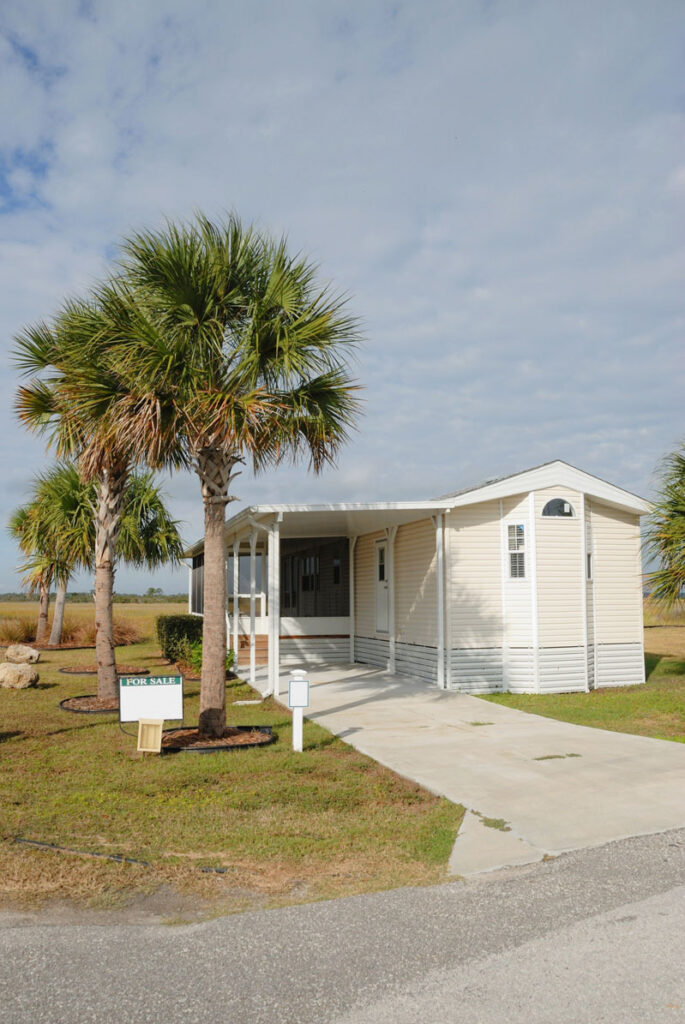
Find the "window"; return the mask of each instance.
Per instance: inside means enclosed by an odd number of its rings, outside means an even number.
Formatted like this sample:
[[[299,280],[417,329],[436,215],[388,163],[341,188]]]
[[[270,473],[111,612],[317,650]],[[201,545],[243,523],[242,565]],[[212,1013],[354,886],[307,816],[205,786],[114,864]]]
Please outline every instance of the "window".
[[[510,572],[510,578],[525,578],[525,532],[524,525],[520,524],[508,525],[508,541]]]
[[[587,579],[592,581],[593,577],[593,557],[591,552],[587,552]]]
[[[378,580],[381,583],[386,580],[386,564],[385,562],[386,550],[384,545],[379,545],[377,549]]]
[[[575,513],[571,504],[563,499],[557,498],[549,501],[544,507],[542,512],[542,516],[547,517],[574,517]]]

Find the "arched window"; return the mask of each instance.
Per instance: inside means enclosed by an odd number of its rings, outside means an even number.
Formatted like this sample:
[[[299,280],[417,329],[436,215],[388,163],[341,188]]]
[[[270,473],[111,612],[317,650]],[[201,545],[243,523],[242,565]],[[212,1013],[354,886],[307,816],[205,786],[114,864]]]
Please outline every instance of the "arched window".
[[[573,507],[569,502],[559,498],[556,498],[549,501],[543,508],[542,515],[550,517],[572,517],[575,515]]]

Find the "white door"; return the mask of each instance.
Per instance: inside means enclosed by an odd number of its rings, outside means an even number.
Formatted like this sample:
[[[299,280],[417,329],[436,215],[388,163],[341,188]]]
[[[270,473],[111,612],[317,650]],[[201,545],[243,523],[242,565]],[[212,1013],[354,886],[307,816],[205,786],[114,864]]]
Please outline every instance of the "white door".
[[[388,548],[386,540],[376,543],[376,631],[387,633],[389,629],[389,591],[388,562],[387,558]]]

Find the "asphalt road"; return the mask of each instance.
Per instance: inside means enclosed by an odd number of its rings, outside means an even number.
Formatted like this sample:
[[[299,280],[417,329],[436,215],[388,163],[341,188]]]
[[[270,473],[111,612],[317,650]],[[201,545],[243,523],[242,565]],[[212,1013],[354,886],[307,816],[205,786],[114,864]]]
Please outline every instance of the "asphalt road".
[[[444,1022],[490,1024],[581,1024],[685,1021],[685,830],[634,838],[488,878],[233,916],[206,923],[183,926],[5,924],[0,931],[0,1021],[9,1024],[91,1024],[95,1022],[189,1024],[267,1024]]]

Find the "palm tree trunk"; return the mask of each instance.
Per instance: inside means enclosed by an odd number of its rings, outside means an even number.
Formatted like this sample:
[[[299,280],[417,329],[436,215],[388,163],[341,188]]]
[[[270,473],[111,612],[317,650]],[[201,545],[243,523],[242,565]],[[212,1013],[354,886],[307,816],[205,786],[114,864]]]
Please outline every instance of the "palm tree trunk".
[[[98,495],[95,514],[96,539],[95,544],[95,599],[96,655],[98,675],[98,697],[115,700],[118,695],[118,680],[115,658],[113,630],[113,595],[117,536],[119,531],[123,499],[123,492],[128,474],[126,470],[104,471],[98,480]]]
[[[39,586],[39,613],[36,634],[36,643],[43,644],[47,642],[48,638],[49,589],[49,584],[41,579]]]
[[[238,460],[221,452],[204,449],[197,456],[197,469],[202,485],[205,531],[203,609],[203,645],[199,724],[199,735],[209,738],[221,737],[225,729],[225,697],[227,640],[226,631],[226,563],[225,540],[225,507],[229,500],[228,493],[233,468]]]
[[[67,583],[60,581],[57,586],[54,609],[54,614],[51,632],[49,642],[50,645],[57,645],[61,643],[64,613],[66,600],[67,588]]]

